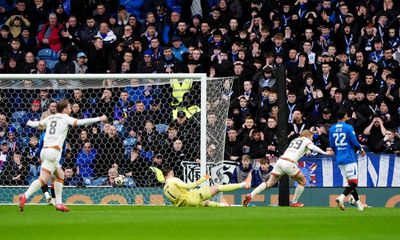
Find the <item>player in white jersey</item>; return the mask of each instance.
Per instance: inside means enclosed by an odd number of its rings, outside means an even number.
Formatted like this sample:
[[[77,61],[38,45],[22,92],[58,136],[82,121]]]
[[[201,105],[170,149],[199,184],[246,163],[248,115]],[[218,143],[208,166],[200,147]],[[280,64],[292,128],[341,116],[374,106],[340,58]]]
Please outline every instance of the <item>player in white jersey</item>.
[[[331,155],[334,153],[329,149],[328,153],[322,150],[318,147],[313,144],[312,139],[312,134],[309,130],[305,130],[301,132],[300,137],[292,140],[283,155],[279,158],[274,167],[271,173],[271,175],[268,181],[262,183],[249,194],[245,195],[245,199],[243,202],[243,206],[247,207],[255,195],[261,192],[267,188],[273,187],[277,182],[282,175],[286,174],[298,182],[291,204],[292,207],[303,207],[305,204],[298,202],[298,201],[304,189],[305,183],[306,185],[306,180],[303,174],[297,165],[298,160],[302,158],[306,153],[309,150],[317,152],[321,154]]]
[[[51,115],[44,119],[39,121],[28,121],[27,126],[38,128],[38,127],[46,129],[42,151],[39,153],[42,161],[39,179],[32,182],[27,191],[19,196],[19,205],[20,211],[23,211],[27,199],[49,181],[50,177],[54,173],[56,177],[54,185],[56,198],[56,210],[65,212],[70,210],[66,206],[62,204],[62,192],[64,177],[64,173],[59,162],[62,152],[63,145],[68,133],[69,126],[73,126],[73,127],[95,123],[100,121],[107,122],[107,117],[103,115],[101,117],[85,119],[76,119],[69,116],[71,112],[71,106],[67,100],[62,100],[57,103],[57,114]]]

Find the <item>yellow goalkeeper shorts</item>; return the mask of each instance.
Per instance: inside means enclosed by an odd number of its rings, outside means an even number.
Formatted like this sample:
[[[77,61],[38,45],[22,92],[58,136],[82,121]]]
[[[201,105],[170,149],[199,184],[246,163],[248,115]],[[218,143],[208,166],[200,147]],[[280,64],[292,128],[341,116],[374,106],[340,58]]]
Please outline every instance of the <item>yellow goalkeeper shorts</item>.
[[[210,187],[201,187],[200,189],[192,190],[187,193],[185,197],[186,203],[186,204],[182,206],[195,207],[196,207],[200,205],[203,201],[210,199],[212,197]]]

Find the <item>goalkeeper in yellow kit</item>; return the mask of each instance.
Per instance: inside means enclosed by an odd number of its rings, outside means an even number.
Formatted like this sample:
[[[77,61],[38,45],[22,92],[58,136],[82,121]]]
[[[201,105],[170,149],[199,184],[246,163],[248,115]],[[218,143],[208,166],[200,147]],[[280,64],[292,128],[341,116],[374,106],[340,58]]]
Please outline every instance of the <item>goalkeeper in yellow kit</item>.
[[[242,188],[250,189],[251,181],[251,174],[244,182],[236,184],[220,185],[207,186],[196,189],[195,188],[205,181],[211,177],[205,176],[201,178],[197,181],[193,183],[185,183],[180,179],[175,177],[172,169],[165,169],[161,172],[159,169],[152,167],[151,169],[156,173],[158,181],[165,182],[164,189],[164,194],[175,206],[180,207],[195,207],[199,206],[204,207],[214,207],[227,206],[227,203],[219,203],[208,200],[215,195],[220,192],[227,192],[236,190]]]

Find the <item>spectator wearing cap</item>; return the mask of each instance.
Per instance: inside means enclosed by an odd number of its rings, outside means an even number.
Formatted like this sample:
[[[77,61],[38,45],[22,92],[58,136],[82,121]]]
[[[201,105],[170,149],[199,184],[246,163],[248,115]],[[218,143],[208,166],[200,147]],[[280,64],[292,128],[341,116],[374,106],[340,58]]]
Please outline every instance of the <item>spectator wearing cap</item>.
[[[87,57],[85,53],[83,52],[78,52],[77,57],[76,55],[76,60],[73,61],[74,67],[73,73],[79,74],[83,74],[87,72],[88,71],[88,67],[86,65],[87,61]]]
[[[44,24],[37,36],[38,42],[39,42],[38,47],[38,49],[49,48],[50,48],[55,52],[57,52],[63,48],[60,36],[61,35],[61,31],[64,27],[59,23],[57,22],[57,18],[56,14],[52,13],[48,16],[49,23]]]
[[[320,121],[319,119],[318,124],[323,125],[328,129],[329,129],[332,124],[336,123],[336,120],[332,113],[332,110],[329,108],[324,108],[322,111],[322,115]]]
[[[144,52],[142,61],[139,62],[137,66],[137,70],[135,70],[139,73],[155,73],[157,70],[157,66],[154,61],[152,56],[152,52],[150,49],[148,49],[145,51]]]
[[[182,62],[182,54],[188,51],[188,50],[184,44],[183,45],[182,41],[180,37],[173,37],[172,42],[172,51],[175,58],[181,62]]]
[[[28,27],[30,26],[30,22],[24,17],[20,15],[12,15],[5,23],[5,25],[9,26],[11,34],[12,34],[14,38],[17,38],[21,32],[23,27]]]
[[[22,144],[20,140],[17,136],[17,131],[15,127],[10,126],[7,131],[7,136],[3,138],[3,141],[6,141],[10,152],[20,151],[22,146]]]

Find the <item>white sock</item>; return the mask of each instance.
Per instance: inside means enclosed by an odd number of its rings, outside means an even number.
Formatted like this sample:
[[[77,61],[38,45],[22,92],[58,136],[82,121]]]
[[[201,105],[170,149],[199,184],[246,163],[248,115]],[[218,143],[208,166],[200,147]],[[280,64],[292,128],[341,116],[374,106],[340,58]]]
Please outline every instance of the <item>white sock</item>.
[[[263,183],[262,183],[251,192],[251,196],[252,198],[256,195],[260,193],[265,190],[267,185],[266,184],[264,181]]]
[[[62,195],[63,183],[56,181],[54,183],[54,187],[56,199],[56,204],[62,204]]]
[[[298,184],[295,190],[295,192],[294,196],[292,200],[292,203],[297,203],[299,198],[300,198],[301,195],[304,190],[304,186],[299,184]]]
[[[26,192],[25,191],[25,195],[26,199],[29,199],[30,196],[41,188],[41,186],[42,186],[40,181],[38,180],[40,179],[37,179],[33,181]]]
[[[339,200],[344,201],[345,197],[344,193],[343,195],[342,193],[338,198]]]

